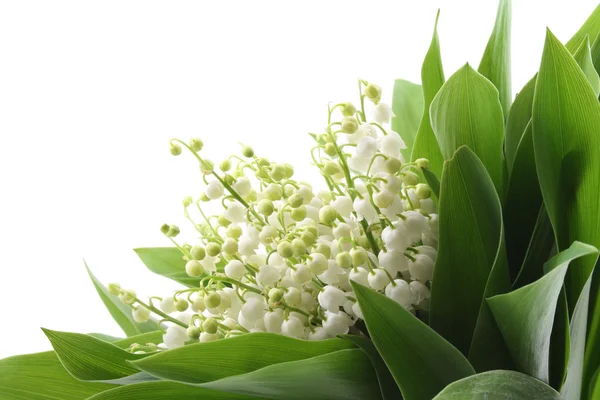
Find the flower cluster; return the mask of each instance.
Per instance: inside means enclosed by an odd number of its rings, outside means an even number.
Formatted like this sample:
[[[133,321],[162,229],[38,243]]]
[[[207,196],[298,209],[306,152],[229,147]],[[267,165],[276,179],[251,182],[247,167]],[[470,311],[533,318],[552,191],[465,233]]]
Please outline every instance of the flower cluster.
[[[352,292],[350,279],[383,293],[410,311],[426,310],[437,251],[437,214],[430,187],[420,179],[420,169],[428,166],[427,159],[405,162],[401,152],[405,146],[399,134],[388,128],[393,114],[390,106],[381,101],[381,89],[376,85],[359,79],[360,103],[358,108],[349,102],[329,105],[327,126],[320,134],[311,134],[317,143],[310,154],[326,183],[324,191],[295,180],[293,166],[257,156],[251,147],[243,145],[240,156],[232,155],[217,166],[203,154],[203,141],[194,138],[188,143],[175,139],[171,141],[171,154],[180,155],[184,147],[198,160],[205,185],[204,191],[197,200],[187,196],[183,202],[185,215],[201,236],[195,243],[179,243],[180,231],[177,226],[165,224],[160,230],[181,250],[187,274],[198,279],[198,287],[179,291],[161,298],[155,297],[145,304],[132,293],[112,284],[109,289],[132,307],[135,321],[145,322],[154,314],[162,318],[163,340],[167,348],[179,347],[190,341],[204,342],[249,332],[265,331],[312,340],[323,339],[361,329],[361,311]],[[220,211],[209,216],[206,210],[216,205]]]

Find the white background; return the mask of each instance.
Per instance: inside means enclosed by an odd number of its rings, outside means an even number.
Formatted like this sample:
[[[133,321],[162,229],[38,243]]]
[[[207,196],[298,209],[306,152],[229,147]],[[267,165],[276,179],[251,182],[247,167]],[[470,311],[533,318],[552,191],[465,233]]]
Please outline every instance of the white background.
[[[39,326],[68,331],[122,334],[101,303],[83,267],[83,257],[103,282],[117,281],[146,295],[162,295],[177,286],[147,271],[131,250],[135,247],[169,245],[158,229],[163,222],[182,223],[180,202],[184,195],[198,195],[202,187],[196,164],[190,156],[175,158],[169,155],[168,139],[201,136],[214,160],[239,149],[238,140],[252,144],[259,154],[295,164],[299,177],[314,178],[307,153],[313,142],[306,133],[324,127],[327,102],[354,99],[357,76],[380,84],[388,97],[396,77],[419,82],[421,63],[430,41],[437,7],[442,7],[439,28],[446,77],[469,60],[476,68],[494,23],[497,2],[491,0],[385,1],[237,1],[4,1],[0,3],[0,313],[0,357],[50,348]],[[513,79],[515,93],[538,69],[546,25],[565,42],[597,5],[597,0],[557,1],[514,0],[513,11]]]

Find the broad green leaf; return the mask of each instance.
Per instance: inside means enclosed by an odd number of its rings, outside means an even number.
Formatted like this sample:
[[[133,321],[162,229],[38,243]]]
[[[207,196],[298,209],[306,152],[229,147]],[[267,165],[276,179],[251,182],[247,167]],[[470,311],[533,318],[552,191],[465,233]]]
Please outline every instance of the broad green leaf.
[[[509,112],[506,125],[505,142],[505,155],[509,172],[512,173],[513,166],[517,152],[519,146],[526,129],[530,123],[531,119],[533,100],[537,75],[528,82],[516,96],[514,103]],[[519,170],[519,173],[523,172]]]
[[[537,281],[507,294],[503,294],[492,297],[487,300],[492,312],[517,368],[521,371],[548,383],[549,377],[550,339],[558,301],[566,272],[570,262],[574,260],[594,253],[597,249],[576,241],[570,248],[556,255],[545,264],[544,269],[549,272]]]
[[[565,46],[571,53],[575,52],[583,39],[587,36],[591,38],[596,38],[600,33],[600,5],[598,5],[592,13],[580,28],[567,43]]]
[[[426,181],[430,187],[434,195],[439,199],[440,191],[440,184],[439,180],[435,174],[429,169],[428,169],[423,168],[421,171]]]
[[[174,247],[157,247],[155,248],[138,248],[134,250],[139,257],[149,270],[165,277],[171,279],[188,287],[197,287],[200,277],[193,278],[188,275],[185,270],[186,261],[183,258],[180,250]]]
[[[474,153],[468,147],[461,147],[450,160],[446,161],[442,177],[439,207],[439,244],[430,302],[430,326],[467,356],[469,355],[476,326],[482,312],[489,312],[484,302],[484,295],[490,296],[508,291],[510,286],[503,242],[502,216],[500,202],[491,180],[483,165]],[[493,325],[480,326],[491,336],[478,345],[488,345],[484,354],[489,358],[493,350],[505,350],[502,338]]]
[[[362,349],[370,359],[376,374],[380,387],[383,400],[393,400],[401,398],[401,394],[398,387],[395,382],[394,379],[378,351],[372,341],[365,337],[353,334],[348,334],[340,336],[340,337],[351,342]]]
[[[591,56],[593,64],[597,72],[600,74],[600,34],[599,34],[594,41],[591,47]]]
[[[533,139],[538,177],[544,201],[554,229],[556,240],[559,250],[567,248],[571,242],[578,240],[596,246],[600,246],[600,146],[600,135],[598,131],[600,124],[600,104],[586,77],[566,48],[548,31],[538,78],[533,108]],[[567,299],[571,312],[594,265],[594,256],[576,261],[577,267],[571,268],[567,276]]]
[[[255,396],[260,398],[278,400],[296,400],[315,399],[344,400],[381,399],[381,394],[375,373],[367,355],[360,349],[347,349],[302,360],[288,362],[277,365],[271,365],[258,370],[241,375],[231,376],[223,379],[202,384],[202,387],[230,392]]]
[[[320,341],[307,341],[295,339],[276,334],[266,333],[252,333],[217,341],[190,345],[165,352],[161,352],[133,362],[136,367],[159,378],[192,383],[201,383],[219,379],[234,375],[243,374],[271,365],[291,361],[295,361],[354,347],[350,342],[337,338]],[[211,369],[205,366],[211,364]]]
[[[525,374],[513,371],[501,370],[486,372],[465,378],[459,381],[452,383],[436,396],[433,400],[529,400],[533,399],[540,400],[563,400],[559,393],[549,386],[540,381]]]
[[[225,392],[168,381],[157,381],[121,386],[98,394],[89,398],[88,400],[152,400],[179,399],[183,400],[188,399],[225,400],[257,400],[260,398],[244,395]],[[76,398],[81,400],[81,397]]]
[[[411,152],[415,138],[423,112],[423,91],[420,85],[405,80],[397,79],[394,84],[392,102],[392,109],[395,115],[392,119],[391,124],[392,130],[400,134],[407,147],[401,151],[405,159],[410,159]]]
[[[117,340],[118,341],[110,342],[117,346],[124,349],[128,348],[130,345],[135,343],[143,345],[149,343],[158,344],[162,343],[163,332],[159,330],[154,331],[141,334]]]
[[[445,81],[440,51],[439,40],[437,32],[437,25],[439,17],[439,10],[437,13],[434,31],[430,46],[423,62],[421,71],[422,85],[424,97],[424,110],[412,151],[411,160],[414,161],[419,158],[425,158],[429,160],[431,171],[438,176],[441,175],[444,160],[431,125],[430,116],[430,106],[435,96],[439,91]]]
[[[600,92],[600,78],[594,66],[591,53],[590,45],[589,36],[586,36],[582,42],[580,46],[575,52],[573,56],[579,65],[586,77],[588,81],[591,85],[597,98]]]
[[[570,348],[569,319],[568,307],[565,294],[564,285],[560,292],[550,338],[549,371],[549,385],[558,390],[560,390],[564,382],[567,371]]]
[[[511,0],[500,0],[499,4],[494,28],[487,45],[478,69],[480,73],[491,81],[499,91],[499,97],[504,113],[505,119],[508,114],[512,100],[511,75],[511,16],[512,10]]]
[[[504,120],[497,89],[482,75],[466,64],[448,79],[434,99],[431,105],[431,122],[442,154],[446,160],[451,158],[456,150],[463,145],[468,146],[478,157],[485,166],[499,194],[503,193],[504,168],[503,153]]]
[[[428,400],[432,398],[447,385],[452,382],[475,373],[472,367],[464,356],[453,346],[399,304],[383,295],[352,281],[352,286],[358,300],[367,328],[372,340],[399,387],[404,398],[414,400]]]
[[[149,321],[145,323],[137,323],[133,320],[131,307],[124,304],[115,296],[109,293],[107,288],[94,276],[89,267],[85,264],[86,269],[100,297],[115,321],[116,321],[127,336],[132,336],[144,333],[156,331],[157,327],[156,323]]]
[[[77,379],[85,381],[98,381],[118,379],[140,372],[127,361],[137,360],[147,355],[127,352],[116,345],[84,334],[54,331],[43,329],[65,369]]]
[[[5,400],[80,400],[100,392],[114,387],[114,385],[104,383],[84,382],[77,380],[66,371],[53,351],[15,356],[0,360],[0,399]]]

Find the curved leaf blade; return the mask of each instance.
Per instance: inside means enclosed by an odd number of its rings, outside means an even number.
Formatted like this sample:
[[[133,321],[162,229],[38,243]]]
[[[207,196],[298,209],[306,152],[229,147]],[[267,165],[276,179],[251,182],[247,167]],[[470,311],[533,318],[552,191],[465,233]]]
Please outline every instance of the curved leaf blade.
[[[589,36],[586,36],[583,41],[579,47],[573,54],[573,56],[581,68],[586,77],[588,81],[592,87],[597,98],[600,92],[600,78],[595,68],[593,63],[590,45]]]
[[[153,248],[139,248],[133,249],[149,270],[157,274],[173,280],[188,287],[196,287],[199,281],[202,277],[193,278],[188,275],[185,270],[186,261],[184,260],[180,250],[174,247],[157,247]]]
[[[434,99],[431,105],[431,121],[441,152],[445,159],[450,159],[458,148],[464,145],[468,146],[478,157],[485,166],[499,194],[503,193],[505,170],[503,155],[504,120],[498,92],[494,85],[470,66],[466,64],[447,80]]]
[[[439,40],[437,29],[439,14],[439,9],[436,18],[432,40],[422,65],[421,74],[424,99],[424,111],[415,140],[411,157],[412,162],[419,158],[425,158],[429,160],[431,171],[437,175],[441,174],[444,160],[431,125],[430,116],[430,106],[435,96],[439,91],[445,81],[444,73],[441,58]]]
[[[531,399],[544,400],[562,400],[561,395],[549,386],[540,381],[525,374],[513,371],[498,370],[486,372],[465,378],[451,384],[436,396],[433,400],[464,400],[468,399],[503,400],[527,400]]]
[[[158,381],[121,386],[98,394],[88,398],[88,400],[153,400],[176,399],[200,399],[223,400],[256,400],[260,398],[244,395],[225,392],[168,381]]]
[[[420,85],[401,79],[397,79],[394,84],[392,100],[392,110],[395,115],[391,121],[392,130],[399,133],[407,148],[400,150],[405,159],[410,159],[411,152],[423,113],[423,91]]]
[[[505,140],[505,155],[509,172],[512,173],[514,163],[518,148],[527,127],[530,123],[537,76],[537,73],[522,89],[515,97],[514,103],[509,112],[506,125]]]
[[[584,38],[588,36],[591,38],[596,38],[600,33],[600,5],[598,5],[580,28],[572,37],[566,44],[565,47],[572,53],[574,53]]]
[[[512,100],[511,73],[511,19],[512,7],[511,0],[500,0],[499,4],[494,28],[488,42],[478,69],[480,73],[491,81],[499,91],[499,97],[504,113],[505,119],[508,114]]]
[[[337,338],[320,341],[307,341],[290,338],[282,335],[267,333],[253,333],[216,341],[190,345],[180,348],[158,353],[132,362],[135,367],[159,378],[190,383],[203,383],[228,377],[234,375],[245,374],[270,365],[300,360],[355,347],[350,342]],[[212,365],[206,369],[205,365]]]
[[[454,347],[417,318],[397,303],[381,294],[352,281],[352,285],[364,316],[364,320],[372,340],[399,387],[404,397],[412,400],[431,399],[448,384],[464,377],[474,374],[474,370],[465,357]]]

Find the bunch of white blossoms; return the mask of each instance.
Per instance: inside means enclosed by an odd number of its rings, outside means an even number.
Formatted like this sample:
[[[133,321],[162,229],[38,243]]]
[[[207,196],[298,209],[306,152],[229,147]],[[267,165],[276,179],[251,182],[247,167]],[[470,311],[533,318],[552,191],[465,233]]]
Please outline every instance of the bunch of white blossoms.
[[[175,139],[171,141],[171,153],[178,156],[185,146],[200,163],[205,189],[195,202],[191,197],[184,199],[185,215],[201,235],[194,244],[178,243],[179,227],[165,224],[161,230],[178,247],[186,261],[186,274],[198,279],[198,287],[182,290],[162,298],[154,297],[146,304],[132,293],[112,284],[110,289],[133,307],[134,320],[144,322],[154,314],[162,318],[164,347],[175,348],[190,342],[204,342],[249,332],[272,332],[303,339],[318,340],[362,329],[361,314],[350,284],[350,279],[382,293],[412,311],[427,310],[432,276],[437,253],[438,218],[430,187],[420,181],[419,170],[428,166],[427,159],[405,162],[401,153],[405,146],[399,134],[388,128],[393,114],[389,105],[380,101],[381,88],[359,79],[360,109],[348,102],[328,106],[328,123],[322,134],[311,134],[317,143],[311,154],[314,164],[319,168],[327,186],[326,190],[318,190],[308,183],[295,181],[293,166],[257,157],[251,147],[243,146],[240,157],[233,154],[218,166],[200,154],[204,144],[198,138],[186,143]],[[218,205],[219,213],[208,216],[205,209]],[[370,119],[365,116],[365,99],[371,108]]]

